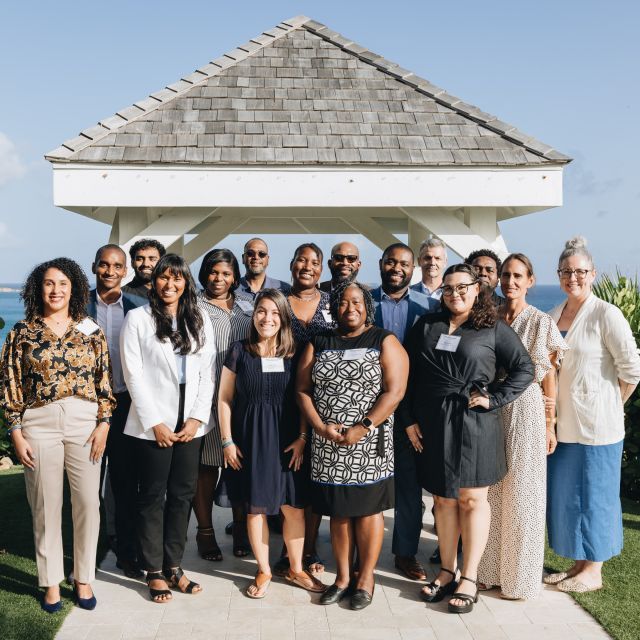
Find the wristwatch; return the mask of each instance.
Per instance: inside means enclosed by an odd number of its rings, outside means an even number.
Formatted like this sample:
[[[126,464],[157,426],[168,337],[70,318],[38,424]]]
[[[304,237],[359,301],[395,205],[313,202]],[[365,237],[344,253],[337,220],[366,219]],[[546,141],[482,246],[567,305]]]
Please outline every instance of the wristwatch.
[[[367,417],[365,417],[361,422],[362,425],[369,431],[373,430],[374,426],[373,422]]]

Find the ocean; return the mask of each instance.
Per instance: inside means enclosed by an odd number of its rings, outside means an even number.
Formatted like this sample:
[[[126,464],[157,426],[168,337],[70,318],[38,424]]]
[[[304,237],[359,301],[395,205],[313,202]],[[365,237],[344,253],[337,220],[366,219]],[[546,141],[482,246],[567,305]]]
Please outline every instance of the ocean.
[[[23,306],[21,302],[17,291],[0,292],[0,317],[4,319],[5,325],[3,329],[0,329],[0,344],[4,343],[4,339],[11,328],[13,324],[24,317]],[[558,285],[538,285],[529,292],[528,298],[528,302],[543,311],[547,311],[554,307],[564,299],[564,295]],[[16,289],[20,286],[16,284],[4,284],[0,283],[0,288],[11,288]]]

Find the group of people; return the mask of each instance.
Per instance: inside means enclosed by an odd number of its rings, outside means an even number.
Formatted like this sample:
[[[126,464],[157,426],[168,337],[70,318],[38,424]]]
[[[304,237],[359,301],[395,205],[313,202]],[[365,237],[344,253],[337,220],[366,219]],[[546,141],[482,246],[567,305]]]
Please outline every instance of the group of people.
[[[181,568],[191,510],[197,519],[197,550],[207,561],[223,560],[212,522],[213,503],[232,508],[233,553],[256,556],[257,573],[245,591],[248,598],[264,598],[274,574],[319,596],[325,606],[349,597],[352,610],[371,604],[384,533],[383,510],[395,509],[392,549],[396,567],[412,580],[427,580],[417,556],[422,523],[422,489],[432,493],[441,567],[436,579],[423,585],[420,596],[429,603],[448,598],[451,613],[471,611],[481,589],[499,588],[506,599],[536,598],[542,583],[545,523],[552,549],[576,562],[570,570],[543,578],[563,591],[591,591],[602,587],[601,563],[622,551],[622,527],[619,491],[624,422],[623,406],[640,380],[640,355],[623,313],[592,294],[595,266],[582,238],[568,241],[558,262],[558,278],[567,299],[548,315],[529,305],[525,296],[536,280],[527,256],[514,252],[503,261],[490,249],[481,249],[448,268],[445,244],[433,236],[421,244],[417,257],[423,279],[411,286],[416,257],[410,247],[399,242],[384,249],[379,264],[381,286],[371,289],[357,280],[361,262],[358,247],[346,241],[335,245],[327,262],[332,277],[321,283],[324,254],[315,243],[300,244],[290,261],[290,283],[268,277],[269,250],[262,238],[245,243],[241,268],[232,251],[218,247],[205,255],[198,275],[199,291],[187,263],[154,240],[140,240],[129,249],[135,279],[123,287],[128,258],[117,244],[98,248],[93,265],[95,290],[77,263],[64,257],[39,264],[27,278],[22,294],[27,317],[12,328],[3,347],[0,379],[3,407],[17,456],[24,466],[28,501],[31,507],[42,607],[52,613],[62,608],[59,584],[64,578],[61,520],[64,469],[69,479],[73,509],[75,602],[92,610],[102,471],[105,457],[114,499],[117,565],[128,577],[146,577],[151,599],[162,604],[172,599],[172,589],[194,595],[202,590]],[[331,586],[318,580],[325,565],[315,549],[321,516],[328,516],[337,577]],[[284,543],[278,562],[270,566],[269,530],[281,527]]]

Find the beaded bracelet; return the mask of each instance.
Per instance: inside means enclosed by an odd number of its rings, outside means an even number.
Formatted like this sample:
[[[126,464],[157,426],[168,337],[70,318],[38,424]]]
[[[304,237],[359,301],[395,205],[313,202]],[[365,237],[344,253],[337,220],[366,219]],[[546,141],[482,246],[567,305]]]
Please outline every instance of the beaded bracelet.
[[[306,432],[300,432],[298,438],[306,442],[308,438],[308,437]]]

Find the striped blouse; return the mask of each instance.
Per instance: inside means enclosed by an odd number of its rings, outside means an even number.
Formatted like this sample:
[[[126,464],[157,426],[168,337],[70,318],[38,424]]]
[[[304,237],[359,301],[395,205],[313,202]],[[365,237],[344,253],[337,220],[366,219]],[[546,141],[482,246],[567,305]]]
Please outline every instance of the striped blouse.
[[[222,466],[223,458],[217,407],[220,376],[229,346],[234,342],[248,338],[250,329],[253,310],[253,302],[243,297],[234,296],[234,304],[231,311],[224,310],[208,301],[203,291],[198,293],[198,305],[209,317],[213,325],[216,353],[214,359],[214,380],[216,381],[213,401],[211,429],[205,437],[201,454],[201,464],[209,466]]]

